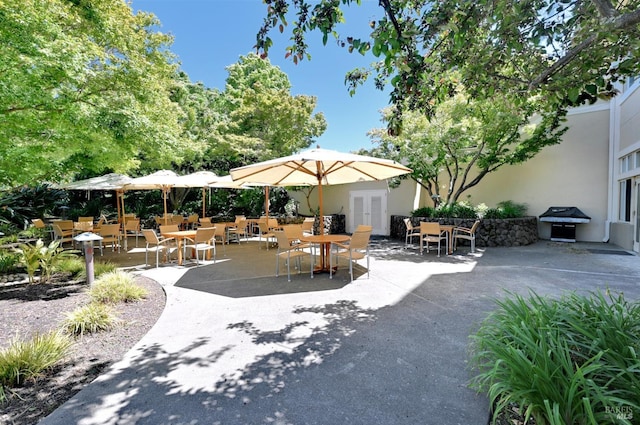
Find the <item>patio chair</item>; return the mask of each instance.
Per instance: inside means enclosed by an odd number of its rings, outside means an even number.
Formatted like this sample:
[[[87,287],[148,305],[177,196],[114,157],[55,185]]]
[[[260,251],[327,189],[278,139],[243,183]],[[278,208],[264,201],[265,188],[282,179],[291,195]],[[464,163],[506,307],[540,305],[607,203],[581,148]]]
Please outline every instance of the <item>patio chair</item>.
[[[214,236],[216,242],[219,241],[222,245],[223,249],[223,255],[227,256],[226,255],[226,246],[227,238],[226,225],[223,223],[220,223],[214,227],[215,231]]]
[[[202,217],[204,218],[199,218],[199,226],[202,227],[212,227],[213,225],[210,217]]]
[[[98,234],[103,238],[100,242],[100,247],[101,255],[103,255],[103,247],[107,245],[111,245],[112,251],[113,253],[117,245],[118,252],[120,252],[121,235],[120,230],[120,224],[106,224],[102,225]]]
[[[175,238],[167,238],[159,237],[153,229],[142,229],[142,233],[145,238],[146,243],[145,252],[145,265],[148,265],[148,252],[156,252],[156,268],[159,268],[159,252],[165,252],[167,260],[171,263],[171,249],[175,247]]]
[[[138,247],[138,240],[140,233],[140,219],[136,218],[137,219],[129,219],[124,223],[123,228],[123,237],[127,239],[129,235],[135,235],[136,241],[136,247]]]
[[[276,277],[279,277],[279,262],[281,257],[286,260],[288,281],[291,282],[290,273],[290,265],[292,259],[296,260],[297,264],[298,273],[301,274],[301,257],[306,256],[310,256],[310,277],[313,278],[314,266],[314,255],[313,246],[310,244],[298,244],[291,246],[284,230],[276,230],[274,232],[278,245],[278,251],[276,254]],[[307,248],[309,252],[305,251]]]
[[[235,226],[227,229],[228,236],[229,242],[233,234],[238,243],[240,243],[240,237],[243,236],[248,242],[248,233],[246,219],[241,218],[236,222]]]
[[[444,240],[445,242],[446,251],[448,254],[448,239],[449,241],[448,233],[440,228],[440,224],[436,222],[420,222],[420,254],[422,254],[424,246],[426,245],[427,253],[429,252],[429,243],[438,243],[438,252],[437,256],[440,257],[441,241]]]
[[[80,216],[82,217],[78,217],[78,222],[89,222],[93,223],[94,220],[92,216],[91,217],[87,216]]]
[[[276,243],[276,238],[275,233],[269,230],[268,226],[266,221],[262,220],[257,222],[258,226],[259,244],[264,237],[267,250],[269,249],[269,240],[272,239],[274,244]]]
[[[195,230],[198,225],[199,221],[199,215],[197,214],[192,214],[187,217],[186,227],[193,230],[194,228]]]
[[[475,252],[475,247],[476,233],[478,228],[480,224],[480,220],[476,220],[471,228],[459,227],[455,227],[453,232],[454,252],[457,248],[457,240],[461,239],[470,241],[471,247],[471,253]]]
[[[283,225],[282,228],[287,236],[288,239],[291,246],[301,243],[301,240],[304,236],[302,226],[298,224],[291,224],[289,225]]]
[[[215,231],[215,227],[209,227],[207,228],[199,228],[196,230],[196,234],[194,238],[186,238],[183,245],[184,251],[183,257],[186,258],[186,253],[187,249],[191,249],[195,251],[196,257],[196,264],[199,264],[199,257],[198,252],[203,251],[202,261],[205,262],[205,253],[208,251],[213,251],[213,260],[215,264],[216,256]]]
[[[60,225],[55,222],[52,225],[54,240],[60,242],[61,248],[65,242],[69,242],[73,244],[74,243],[73,234],[73,230],[69,230],[65,231],[66,230],[61,229]]]
[[[160,233],[161,235],[170,232],[175,232],[180,231],[179,226],[175,224],[169,224],[165,225],[160,225],[159,227]]]
[[[365,258],[367,259],[367,278],[369,278],[370,263],[369,252],[369,242],[372,230],[370,226],[364,226],[361,228],[356,230],[347,244],[335,242],[332,243],[330,249],[330,279],[332,279],[333,273],[333,258],[336,257],[336,267],[338,264],[339,258],[344,258],[349,260],[349,270],[352,283],[353,281],[353,262]]]
[[[413,226],[413,225],[410,218],[406,218],[403,220],[406,228],[405,241],[405,246],[408,246],[410,241],[412,241],[414,237],[417,237],[419,241],[420,239],[420,228],[418,227]]]
[[[314,234],[314,228],[315,218],[311,217],[312,218],[305,218],[302,224],[302,226],[303,234],[312,235]]]
[[[180,230],[183,230],[186,224],[183,216],[179,214],[176,214],[171,217],[170,225],[171,224],[173,224],[178,226]]]
[[[54,240],[54,235],[52,227],[47,225],[42,219],[37,218],[31,220],[34,227],[38,229],[42,229],[48,232],[50,240]]]

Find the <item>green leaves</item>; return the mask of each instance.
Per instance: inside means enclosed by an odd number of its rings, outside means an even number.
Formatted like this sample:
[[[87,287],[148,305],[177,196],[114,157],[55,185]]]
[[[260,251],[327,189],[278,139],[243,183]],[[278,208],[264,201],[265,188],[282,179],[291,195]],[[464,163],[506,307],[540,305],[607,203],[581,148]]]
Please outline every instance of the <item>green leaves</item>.
[[[3,71],[3,83],[0,90],[0,183],[11,186],[70,176],[79,170],[100,172],[106,169],[122,172],[138,166],[139,157],[145,157],[150,163],[167,164],[186,148],[180,139],[178,121],[181,112],[169,99],[176,68],[168,48],[172,37],[151,30],[158,22],[152,15],[141,13],[134,15],[129,5],[121,1],[82,2],[25,0],[5,3],[0,19],[0,35],[4,41],[0,49],[0,67]]]
[[[636,352],[640,335],[640,305],[625,300],[622,294],[595,292],[585,296],[572,293],[559,299],[552,299],[532,293],[527,298],[514,294],[508,294],[508,298],[496,301],[497,309],[489,315],[472,339],[472,363],[478,373],[471,383],[477,389],[488,392],[494,407],[494,419],[513,402],[537,423],[568,424],[631,423],[628,418],[618,418],[611,413],[616,409],[626,409],[637,412],[640,393]]]

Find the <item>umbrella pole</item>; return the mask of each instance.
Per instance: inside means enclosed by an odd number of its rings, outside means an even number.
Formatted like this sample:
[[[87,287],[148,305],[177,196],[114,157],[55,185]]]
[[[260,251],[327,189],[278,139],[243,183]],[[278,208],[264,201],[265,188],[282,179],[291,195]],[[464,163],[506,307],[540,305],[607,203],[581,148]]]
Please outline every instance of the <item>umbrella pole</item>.
[[[206,195],[206,189],[204,186],[202,189],[202,216],[204,219],[205,215]]]
[[[265,214],[268,222],[269,214],[269,186],[265,186]]]
[[[163,190],[164,206],[164,216],[166,219],[167,213],[167,191],[166,187],[163,187],[162,192]]]

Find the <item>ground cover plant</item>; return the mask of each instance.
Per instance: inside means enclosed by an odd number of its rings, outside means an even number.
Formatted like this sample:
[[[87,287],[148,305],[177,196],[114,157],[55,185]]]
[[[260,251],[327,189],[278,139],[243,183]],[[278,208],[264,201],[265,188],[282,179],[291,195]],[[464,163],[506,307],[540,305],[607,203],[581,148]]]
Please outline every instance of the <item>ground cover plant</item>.
[[[575,292],[556,300],[532,293],[527,297],[511,294],[506,299],[497,301],[497,310],[490,314],[472,338],[472,364],[477,373],[472,382],[473,387],[488,394],[493,407],[493,423],[515,405],[519,408],[526,420],[533,418],[536,424],[600,424],[607,423],[630,424],[637,423],[640,410],[640,303],[627,301],[622,294],[613,294],[608,291],[580,295]]]

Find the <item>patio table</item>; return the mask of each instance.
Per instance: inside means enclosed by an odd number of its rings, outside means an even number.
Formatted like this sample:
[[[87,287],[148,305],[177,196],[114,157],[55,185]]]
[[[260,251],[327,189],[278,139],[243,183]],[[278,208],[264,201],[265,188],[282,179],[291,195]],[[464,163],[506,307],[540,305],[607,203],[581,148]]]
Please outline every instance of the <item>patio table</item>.
[[[345,242],[351,239],[349,235],[341,235],[329,234],[327,235],[304,235],[299,239],[303,242],[307,242],[321,245],[320,246],[321,256],[320,266],[315,269],[313,273],[329,273],[330,269],[330,263],[329,259],[331,243],[336,242]],[[334,266],[334,273],[337,268],[337,266]]]
[[[183,265],[182,245],[185,238],[189,238],[193,239],[196,235],[196,230],[184,230],[182,231],[160,233],[164,237],[169,237],[173,238],[177,241],[178,249],[178,265]]]

